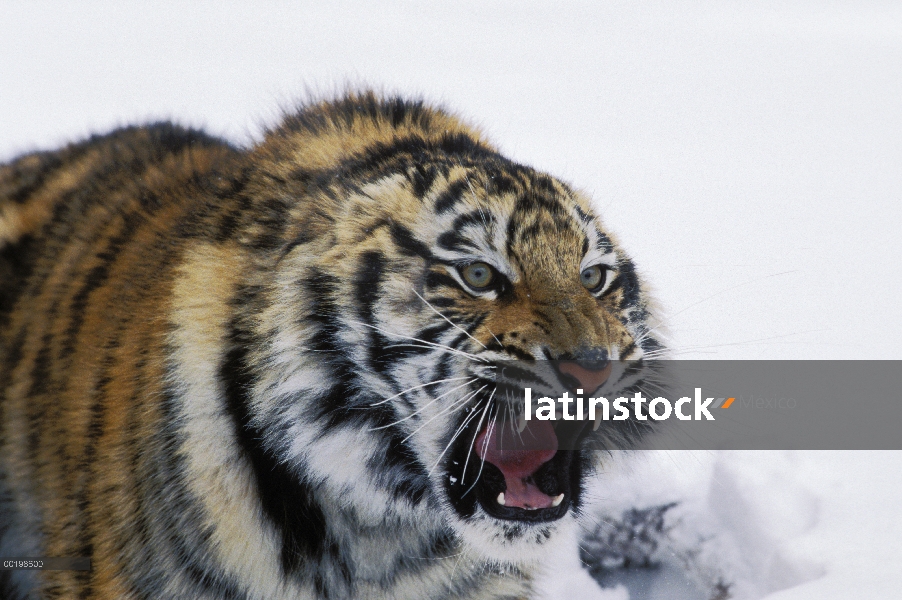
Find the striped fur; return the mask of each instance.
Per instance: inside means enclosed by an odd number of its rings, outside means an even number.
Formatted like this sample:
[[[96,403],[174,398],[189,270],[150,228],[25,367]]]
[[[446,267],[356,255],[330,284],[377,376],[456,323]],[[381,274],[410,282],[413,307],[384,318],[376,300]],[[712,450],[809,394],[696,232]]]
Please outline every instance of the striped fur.
[[[498,412],[478,370],[500,359],[559,358],[584,347],[603,348],[622,361],[636,360],[660,346],[648,329],[648,305],[632,264],[602,227],[585,198],[557,180],[503,158],[479,133],[444,112],[416,103],[361,94],[300,109],[249,151],[170,123],[124,129],[52,152],[28,154],[0,170],[0,556],[91,556],[93,571],[0,572],[0,597],[69,598],[528,598],[535,565],[571,532],[590,456],[572,460],[576,482],[561,518],[536,523],[493,518],[477,500],[451,484],[467,470],[452,459],[472,450],[470,437]],[[460,266],[478,260],[492,265],[499,283],[490,290],[474,291],[461,279]],[[580,286],[580,269],[602,263],[612,282],[597,296]]]

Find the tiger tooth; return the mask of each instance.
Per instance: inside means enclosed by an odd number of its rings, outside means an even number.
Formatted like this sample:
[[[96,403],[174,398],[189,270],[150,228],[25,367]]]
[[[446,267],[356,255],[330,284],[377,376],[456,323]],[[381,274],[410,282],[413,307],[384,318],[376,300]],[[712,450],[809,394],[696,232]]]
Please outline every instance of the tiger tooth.
[[[500,492],[497,498],[497,503],[500,505],[504,506],[505,504],[505,496],[503,492]]]
[[[597,431],[600,426],[602,419],[602,414],[599,413],[594,422],[592,430],[593,432]]]
[[[565,495],[566,494],[562,493],[554,498],[553,497],[552,503],[552,507],[556,507],[560,505],[562,502],[564,498]]]
[[[522,414],[521,414],[518,420],[517,431],[518,433],[522,433],[525,430],[526,426],[525,413],[524,413]]]

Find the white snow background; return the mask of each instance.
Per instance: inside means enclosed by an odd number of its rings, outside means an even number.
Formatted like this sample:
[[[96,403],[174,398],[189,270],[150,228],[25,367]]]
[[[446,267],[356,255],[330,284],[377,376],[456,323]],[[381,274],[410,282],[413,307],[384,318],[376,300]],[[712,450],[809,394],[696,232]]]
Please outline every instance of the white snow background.
[[[339,91],[348,83],[435,100],[481,126],[508,156],[558,176],[591,194],[609,228],[616,233],[656,292],[679,357],[741,359],[901,359],[902,307],[902,2],[718,2],[714,1],[541,3],[527,2],[320,2],[5,2],[0,5],[0,161],[140,120],[173,119],[248,145],[296,99]],[[724,576],[736,597],[775,600],[902,599],[902,452],[684,452],[651,453],[603,474],[592,489],[602,513],[680,501],[668,514],[671,559],[691,558],[693,577]],[[654,576],[643,588],[599,589],[574,555],[556,558],[542,587],[550,599],[684,598],[668,576]]]

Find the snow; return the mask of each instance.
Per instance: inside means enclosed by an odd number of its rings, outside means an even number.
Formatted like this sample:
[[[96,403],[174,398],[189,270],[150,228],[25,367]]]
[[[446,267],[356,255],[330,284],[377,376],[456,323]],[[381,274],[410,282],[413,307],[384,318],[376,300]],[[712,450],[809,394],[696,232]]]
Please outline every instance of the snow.
[[[542,584],[542,597],[548,600],[590,599],[595,600],[623,600],[631,590],[630,599],[706,600],[718,581],[729,582],[733,598],[763,598],[770,600],[846,599],[851,598],[890,599],[899,597],[900,570],[896,558],[902,550],[902,520],[898,515],[899,453],[859,451],[782,452],[778,451],[725,451],[719,452],[657,451],[626,459],[622,456],[596,480],[592,492],[601,513],[589,518],[588,530],[597,522],[614,518],[634,507],[658,506],[675,501],[680,503],[666,512],[665,527],[667,531],[655,556],[661,567],[651,570],[637,570],[610,584],[619,586],[601,590],[589,586],[585,568],[581,570],[577,553],[556,558]]]
[[[900,359],[902,220],[902,5],[895,2],[715,1],[541,3],[536,1],[428,3],[397,0],[377,4],[268,2],[24,3],[3,6],[0,25],[0,160],[131,122],[171,117],[248,144],[296,99],[363,83],[439,101],[481,125],[506,154],[568,180],[592,194],[605,220],[637,261],[663,307],[673,347],[685,358],[766,359]],[[723,576],[738,597],[777,600],[901,597],[901,452],[681,452],[620,459],[597,478],[593,492],[600,512],[618,519],[625,510],[680,503],[665,514],[667,529],[659,551],[664,567],[609,590],[600,590],[574,555],[556,557],[560,562],[542,586],[554,598],[673,598],[676,572],[703,584]]]

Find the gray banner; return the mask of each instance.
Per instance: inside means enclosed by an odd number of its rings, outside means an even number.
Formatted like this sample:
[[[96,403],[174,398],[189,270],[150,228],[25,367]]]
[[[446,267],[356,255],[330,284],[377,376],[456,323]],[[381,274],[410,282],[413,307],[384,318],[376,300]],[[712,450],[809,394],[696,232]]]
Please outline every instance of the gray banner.
[[[902,449],[902,388],[897,381],[902,373],[902,361],[658,361],[640,366],[610,365],[608,374],[601,366],[584,368],[553,361],[534,363],[513,362],[498,366],[496,382],[517,420],[501,423],[529,434],[533,421],[549,420],[557,433],[558,448],[571,449],[576,444],[588,443],[609,449]],[[606,376],[606,381],[594,391],[584,390]]]

